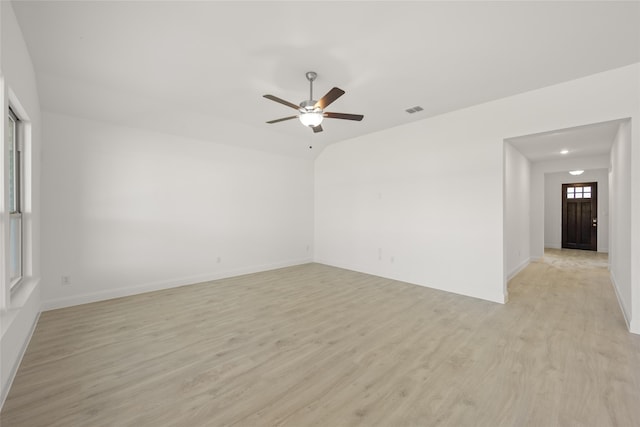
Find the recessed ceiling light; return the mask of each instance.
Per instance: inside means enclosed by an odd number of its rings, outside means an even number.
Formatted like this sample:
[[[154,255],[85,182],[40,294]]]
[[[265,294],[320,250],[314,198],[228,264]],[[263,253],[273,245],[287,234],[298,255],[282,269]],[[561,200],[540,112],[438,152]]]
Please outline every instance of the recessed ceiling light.
[[[569,153],[569,150],[565,149],[564,149],[560,151],[560,155],[561,154],[565,155]]]
[[[569,171],[570,174],[576,176],[580,175],[585,171],[583,170],[572,170],[574,171]]]

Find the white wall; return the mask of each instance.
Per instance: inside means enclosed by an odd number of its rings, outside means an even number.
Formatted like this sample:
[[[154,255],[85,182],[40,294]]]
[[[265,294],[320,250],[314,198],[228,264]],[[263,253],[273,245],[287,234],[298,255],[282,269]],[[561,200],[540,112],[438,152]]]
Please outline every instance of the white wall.
[[[610,183],[610,215],[611,221],[610,225],[611,235],[609,259],[611,277],[623,312],[628,325],[631,320],[632,308],[631,253],[631,235],[629,231],[632,227],[631,218],[631,124],[623,121],[620,125],[612,147],[610,159],[611,165],[609,175]]]
[[[316,159],[316,222],[315,227],[316,261],[498,302],[504,301],[504,279],[509,271],[502,254],[505,247],[503,239],[504,188],[503,141],[509,138],[629,117],[638,117],[638,64],[626,67],[442,115],[342,142],[329,147]],[[533,198],[535,187],[532,174],[531,220],[544,224],[544,180],[539,183],[540,200]],[[544,232],[539,228],[539,245],[543,247]],[[634,144],[640,143],[633,133]]]
[[[0,203],[0,240],[0,254],[0,320],[0,407],[4,401],[20,361],[36,322],[40,307],[40,291],[39,287],[40,273],[40,230],[39,226],[40,210],[39,196],[40,152],[40,109],[33,66],[10,2],[2,1],[0,7],[0,86],[2,119],[1,123],[4,146],[8,104],[10,103],[24,123],[25,141],[23,182],[25,187],[23,203],[23,225],[24,229],[23,246],[24,253],[23,257],[24,267],[23,280],[19,288],[10,295],[9,290],[9,275],[7,266],[9,213],[6,208],[8,203],[8,183],[3,179],[2,199]],[[0,176],[4,177],[8,163],[6,146],[0,154]]]
[[[631,250],[629,256],[629,262],[631,266],[632,313],[630,321],[630,331],[640,335],[640,95],[640,67],[636,67],[635,74],[635,87],[630,89],[630,93],[636,93],[635,113],[630,123],[631,133],[629,144],[631,148],[631,197],[631,228],[630,233],[631,237]],[[628,229],[625,233],[629,233]]]
[[[545,248],[561,248],[562,238],[562,184],[590,182],[597,182],[597,202],[598,206],[597,213],[598,222],[597,233],[597,252],[608,252],[609,248],[609,194],[608,169],[587,169],[581,176],[572,176],[566,171],[545,174],[544,235]]]
[[[312,260],[313,228],[313,164],[311,160],[271,154],[216,143],[121,127],[44,112],[43,123],[46,133],[43,157],[43,250],[48,256],[43,262],[43,299],[45,308],[58,307],[306,262]],[[70,285],[62,286],[62,276],[70,277]]]
[[[529,234],[530,220],[530,161],[526,158],[514,147],[509,143],[505,141],[505,173],[504,177],[505,195],[505,258],[507,275],[506,280],[510,279],[529,264],[530,252],[530,238]],[[507,292],[505,279],[505,296]]]
[[[473,130],[460,125],[448,115],[391,129],[332,145],[325,150],[316,161],[316,258],[319,262],[496,301],[503,301],[502,276],[502,144],[492,146],[481,136],[477,141]],[[473,114],[469,114],[465,119],[473,121]],[[469,280],[471,271],[476,271],[473,279]],[[499,287],[492,286],[497,279]]]

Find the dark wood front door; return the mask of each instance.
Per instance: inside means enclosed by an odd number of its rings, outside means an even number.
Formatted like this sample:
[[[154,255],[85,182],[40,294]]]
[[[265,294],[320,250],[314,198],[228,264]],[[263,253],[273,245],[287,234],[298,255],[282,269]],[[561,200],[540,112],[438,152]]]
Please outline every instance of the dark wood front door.
[[[562,248],[581,249],[597,251],[597,182],[587,183],[562,184]]]

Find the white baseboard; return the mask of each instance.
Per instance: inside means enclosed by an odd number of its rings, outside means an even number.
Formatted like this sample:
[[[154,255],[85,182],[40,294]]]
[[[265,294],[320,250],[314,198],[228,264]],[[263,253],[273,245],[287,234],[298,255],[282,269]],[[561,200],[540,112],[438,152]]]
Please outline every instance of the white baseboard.
[[[201,275],[186,277],[119,288],[55,299],[44,301],[41,306],[41,311],[45,311],[89,303],[139,294],[149,292],[184,286],[199,283],[242,275],[255,273],[314,262],[309,258],[293,260],[283,262],[259,265]]]
[[[619,293],[617,284],[614,273],[609,269],[610,277],[614,290],[616,296],[624,318],[626,324],[628,329],[633,332],[632,327],[629,316],[626,310]],[[635,332],[640,334],[640,332]]]
[[[510,272],[508,273],[507,277],[507,281],[511,280],[515,276],[529,265],[531,261],[531,258],[526,258],[528,259],[523,260],[521,264],[520,264]]]
[[[332,262],[322,258],[314,258],[313,262],[329,266],[357,272],[373,276],[381,277],[387,279],[436,290],[447,292],[458,295],[480,299],[481,300],[504,304],[508,301],[508,295],[501,291],[497,294],[487,295],[488,294],[470,293],[466,293],[447,288],[442,287],[429,283],[430,284],[425,284],[414,281],[405,277],[392,275],[384,272],[374,271],[370,271],[367,267],[360,265],[347,265],[345,264]]]
[[[630,332],[636,334],[640,335],[640,320],[637,316],[635,319],[632,319],[630,327]]]
[[[561,243],[545,243],[544,246],[545,248],[554,249],[562,249],[562,247]],[[598,247],[597,252],[602,253],[608,253],[610,249],[606,248],[599,248]]]
[[[20,350],[20,354],[16,361],[12,367],[8,375],[9,379],[6,383],[6,387],[0,390],[0,411],[3,406],[8,395],[21,363],[30,342],[34,333],[40,317],[40,312],[38,312],[28,334],[26,339],[24,341]]]

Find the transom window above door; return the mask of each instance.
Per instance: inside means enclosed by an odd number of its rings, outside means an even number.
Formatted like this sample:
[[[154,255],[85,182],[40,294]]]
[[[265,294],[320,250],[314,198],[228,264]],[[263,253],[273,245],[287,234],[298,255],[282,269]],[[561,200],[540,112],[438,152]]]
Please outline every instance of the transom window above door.
[[[591,186],[575,186],[566,188],[567,194],[567,199],[591,199]]]

